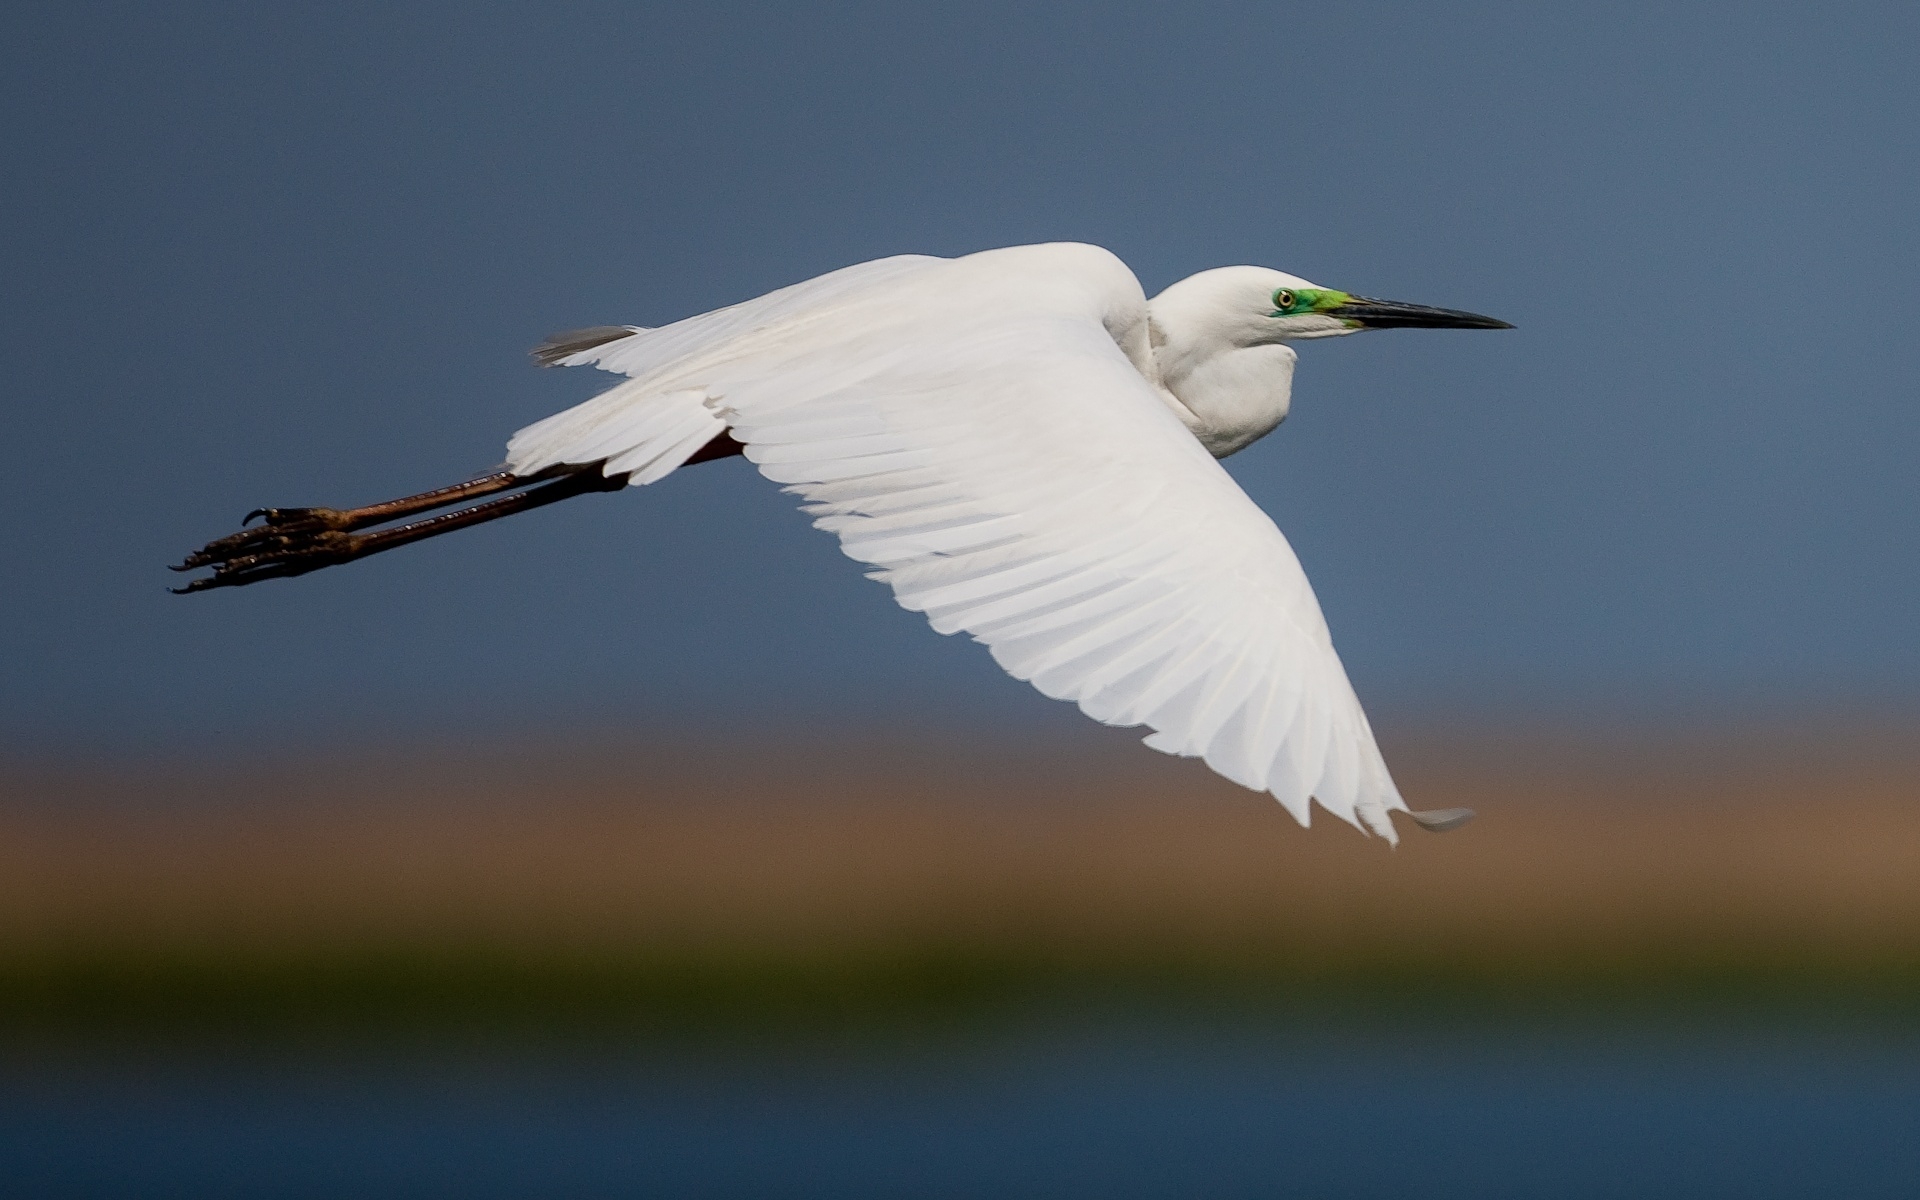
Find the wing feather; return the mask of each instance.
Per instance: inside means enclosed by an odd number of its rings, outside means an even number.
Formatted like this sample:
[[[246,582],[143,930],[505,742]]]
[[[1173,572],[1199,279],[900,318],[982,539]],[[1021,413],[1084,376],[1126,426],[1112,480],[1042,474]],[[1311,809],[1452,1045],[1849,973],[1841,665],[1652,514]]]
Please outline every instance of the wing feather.
[[[1405,809],[1333,647],[1316,599],[1285,537],[1194,439],[1108,331],[1145,315],[1138,282],[1104,250],[1056,246],[990,252],[957,260],[898,258],[865,264],[674,325],[617,336],[557,360],[626,373],[631,379],[592,401],[523,430],[510,446],[511,466],[606,460],[645,483],[664,474],[725,427],[763,474],[796,495],[821,528],[940,633],[968,632],[1010,673],[1110,724],[1151,726],[1150,747],[1196,758],[1245,787],[1268,790],[1304,825],[1310,797],[1344,820],[1393,840],[1389,811]]]

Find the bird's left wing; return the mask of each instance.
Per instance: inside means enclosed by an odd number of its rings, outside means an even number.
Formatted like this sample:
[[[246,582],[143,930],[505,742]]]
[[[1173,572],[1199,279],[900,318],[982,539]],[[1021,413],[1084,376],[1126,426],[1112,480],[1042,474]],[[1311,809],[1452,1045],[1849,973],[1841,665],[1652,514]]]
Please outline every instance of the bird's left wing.
[[[1145,306],[1130,272],[1101,250],[1099,260],[1062,253],[1009,260],[1010,250],[939,263],[782,329],[760,328],[733,347],[711,343],[680,364],[655,364],[646,378],[655,395],[692,395],[739,440],[762,473],[802,497],[815,522],[941,633],[968,632],[1010,673],[1110,724],[1151,726],[1151,747],[1203,759],[1226,778],[1274,794],[1304,825],[1311,796],[1336,815],[1394,840],[1389,810],[1405,810],[1336,653],[1304,573],[1283,535],[1190,434],[1109,333],[1120,309]]]

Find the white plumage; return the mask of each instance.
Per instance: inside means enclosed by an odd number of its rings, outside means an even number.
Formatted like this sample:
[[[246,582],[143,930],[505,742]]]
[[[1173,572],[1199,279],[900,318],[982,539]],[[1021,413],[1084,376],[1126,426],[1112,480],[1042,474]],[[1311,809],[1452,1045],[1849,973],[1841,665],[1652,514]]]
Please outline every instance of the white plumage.
[[[1286,342],[1362,328],[1332,301],[1294,315],[1273,309],[1291,290],[1361,302],[1264,268],[1229,268],[1193,277],[1149,302],[1131,272],[1113,255],[1089,245],[1050,245],[990,251],[953,260],[905,256],[863,264],[659,329],[640,329],[560,359],[562,365],[594,365],[630,378],[594,399],[523,429],[509,443],[508,469],[524,476],[558,464],[598,462],[642,485],[661,479],[726,430],[763,474],[801,498],[816,524],[940,633],[967,632],[1012,675],[1110,725],[1149,726],[1154,749],[1200,758],[1226,778],[1273,794],[1304,826],[1311,799],[1342,819],[1395,841],[1390,811],[1406,810],[1335,650],[1318,603],[1286,538],[1214,460],[1263,435],[1287,414],[1294,355]]]

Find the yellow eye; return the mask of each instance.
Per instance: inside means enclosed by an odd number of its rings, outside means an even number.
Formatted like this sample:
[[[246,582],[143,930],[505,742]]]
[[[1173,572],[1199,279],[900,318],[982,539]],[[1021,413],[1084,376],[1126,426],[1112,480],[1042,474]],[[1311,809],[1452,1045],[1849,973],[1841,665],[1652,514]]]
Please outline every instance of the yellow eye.
[[[1295,293],[1289,289],[1281,289],[1274,294],[1273,301],[1276,308],[1283,311],[1292,309],[1296,302]]]

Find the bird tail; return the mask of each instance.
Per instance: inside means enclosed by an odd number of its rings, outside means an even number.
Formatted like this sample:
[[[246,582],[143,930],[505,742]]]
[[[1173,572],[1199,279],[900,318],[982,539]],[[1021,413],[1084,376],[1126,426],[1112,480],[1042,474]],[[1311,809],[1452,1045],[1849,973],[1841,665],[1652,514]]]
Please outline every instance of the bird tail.
[[[710,443],[726,434],[727,423],[714,412],[703,389],[655,392],[644,381],[635,380],[621,384],[584,403],[532,424],[514,434],[507,447],[507,468],[518,475],[527,475],[563,465],[603,462],[606,476],[627,475],[634,486],[655,482],[696,457]]]

